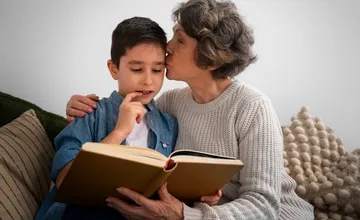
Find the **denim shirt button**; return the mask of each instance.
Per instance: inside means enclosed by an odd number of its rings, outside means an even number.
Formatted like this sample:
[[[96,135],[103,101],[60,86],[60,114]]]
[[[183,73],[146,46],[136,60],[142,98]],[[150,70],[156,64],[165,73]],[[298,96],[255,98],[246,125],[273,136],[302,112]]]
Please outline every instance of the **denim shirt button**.
[[[168,144],[164,143],[162,144],[163,148],[166,148],[168,146],[166,145]]]

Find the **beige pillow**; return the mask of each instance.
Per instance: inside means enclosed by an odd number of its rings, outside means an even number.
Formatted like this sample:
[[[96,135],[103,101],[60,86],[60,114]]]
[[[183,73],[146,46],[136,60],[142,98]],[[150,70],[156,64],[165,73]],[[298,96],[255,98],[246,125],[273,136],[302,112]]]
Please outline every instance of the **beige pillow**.
[[[297,183],[296,191],[299,196],[311,202],[315,207],[315,213],[316,219],[347,219],[345,220],[359,219],[360,215],[360,149],[353,152],[347,152],[344,150],[343,141],[335,135],[334,131],[318,118],[310,115],[307,108],[303,108],[297,116],[292,117],[292,124],[283,128],[285,149],[284,147],[284,162],[285,168],[288,173]]]
[[[52,161],[54,153],[51,143],[44,129],[33,110],[28,110],[16,119],[0,128],[0,215],[0,219],[33,219],[41,203],[48,192],[50,185],[50,173]]]

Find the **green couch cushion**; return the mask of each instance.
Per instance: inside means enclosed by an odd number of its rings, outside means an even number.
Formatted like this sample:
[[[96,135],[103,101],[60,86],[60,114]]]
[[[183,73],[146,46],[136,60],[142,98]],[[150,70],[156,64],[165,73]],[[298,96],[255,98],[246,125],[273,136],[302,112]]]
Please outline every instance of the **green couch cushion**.
[[[55,137],[68,123],[65,118],[50,112],[44,110],[34,104],[19,98],[6,93],[0,92],[0,127],[10,122],[18,117],[27,110],[32,109],[35,111],[37,116],[44,128],[48,136],[52,143]]]

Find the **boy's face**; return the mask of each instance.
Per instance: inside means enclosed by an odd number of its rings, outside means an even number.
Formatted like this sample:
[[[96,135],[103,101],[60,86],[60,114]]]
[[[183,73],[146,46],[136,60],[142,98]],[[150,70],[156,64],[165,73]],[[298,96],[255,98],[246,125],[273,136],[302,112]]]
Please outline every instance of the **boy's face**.
[[[108,62],[108,67],[113,78],[118,81],[119,93],[124,96],[130,93],[137,92],[143,93],[144,94],[133,99],[133,101],[137,101],[143,104],[147,104],[157,95],[161,88],[164,80],[165,58],[165,51],[158,45],[150,43],[143,43],[135,46],[130,49],[128,49],[126,54],[120,58],[119,68],[110,60]]]

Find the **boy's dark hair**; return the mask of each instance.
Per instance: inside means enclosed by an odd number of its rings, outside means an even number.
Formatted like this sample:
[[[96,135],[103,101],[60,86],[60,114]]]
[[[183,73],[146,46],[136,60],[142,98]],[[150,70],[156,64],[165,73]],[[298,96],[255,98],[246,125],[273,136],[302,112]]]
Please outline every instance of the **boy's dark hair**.
[[[173,12],[173,20],[182,26],[186,34],[194,38],[198,41],[195,54],[197,66],[201,68],[211,67],[219,67],[211,72],[214,79],[224,79],[234,77],[244,70],[248,65],[256,61],[256,57],[252,51],[252,47],[254,40],[252,29],[246,25],[244,21],[239,14],[234,3],[227,0],[223,1],[209,0],[190,0],[185,3],[181,3]]]
[[[159,45],[165,52],[167,40],[166,35],[163,29],[155,22],[148,18],[142,17],[131,17],[133,18],[126,19],[117,25],[112,34],[111,59],[116,66],[119,67],[120,57],[126,54],[127,50],[141,43],[151,43]]]

